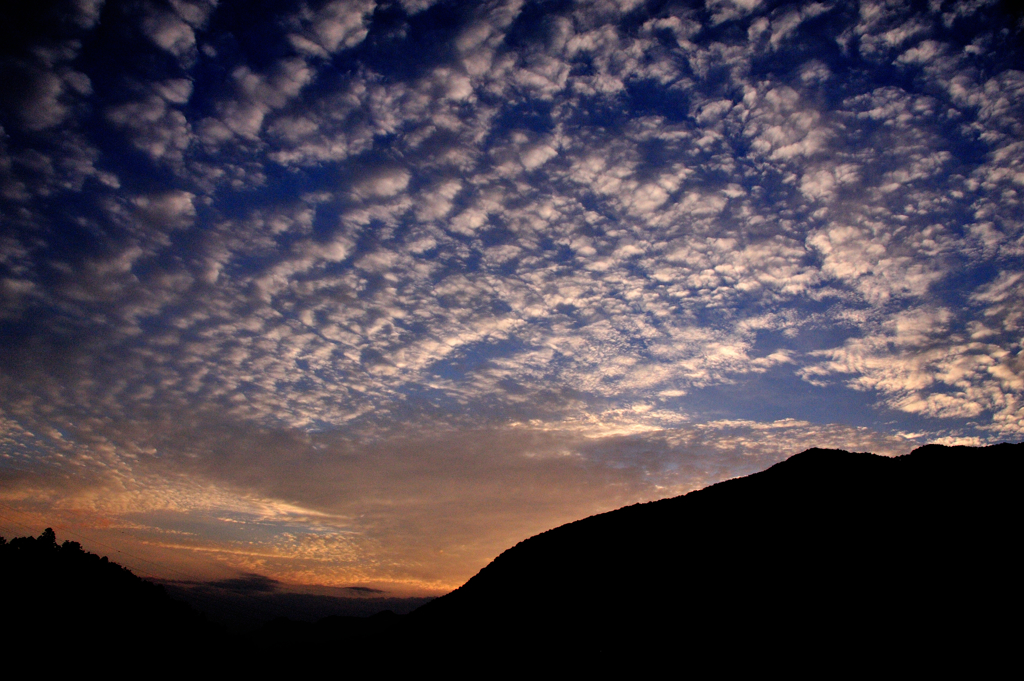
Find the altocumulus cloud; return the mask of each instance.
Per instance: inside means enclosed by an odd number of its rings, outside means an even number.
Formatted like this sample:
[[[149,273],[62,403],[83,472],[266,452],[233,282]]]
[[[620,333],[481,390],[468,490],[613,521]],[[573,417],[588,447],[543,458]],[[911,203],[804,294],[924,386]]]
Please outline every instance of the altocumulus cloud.
[[[57,522],[206,579],[266,575],[279,581],[425,592],[454,587],[503,549],[538,530],[623,504],[675,494],[758,469],[811,445],[901,454],[926,441],[978,443],[1020,439],[1024,428],[1024,209],[1024,60],[1021,17],[998,2],[520,2],[345,1],[260,4],[179,0],[112,3],[67,0],[34,12],[13,11],[0,43],[0,498],[12,523]]]

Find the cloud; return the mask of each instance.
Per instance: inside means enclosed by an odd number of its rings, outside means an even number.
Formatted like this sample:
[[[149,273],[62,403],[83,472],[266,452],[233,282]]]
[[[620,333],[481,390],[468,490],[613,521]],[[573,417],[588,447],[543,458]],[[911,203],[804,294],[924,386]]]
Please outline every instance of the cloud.
[[[0,72],[9,83],[6,94],[6,106],[12,109],[21,127],[30,131],[41,131],[53,128],[67,121],[77,107],[81,107],[81,101],[92,93],[92,82],[89,76],[71,66],[78,57],[81,49],[81,41],[70,39],[35,49],[19,58],[6,58],[0,61]]]
[[[204,28],[208,18],[218,4],[217,0],[198,0],[194,2],[183,0],[170,0],[169,6],[158,7],[156,3],[151,2],[143,5],[143,15],[141,21],[142,31],[154,44],[178,58],[185,65],[190,65],[194,62],[197,52],[196,30]]]
[[[191,224],[196,215],[194,203],[195,195],[189,192],[179,190],[153,195],[136,197],[133,202],[144,220],[160,229],[180,229]]]
[[[69,110],[60,100],[65,88],[63,80],[54,73],[44,72],[36,72],[31,75],[29,85],[22,101],[20,113],[24,126],[30,130],[40,130],[58,125],[68,116]]]
[[[325,57],[341,49],[354,47],[364,40],[368,32],[368,20],[377,4],[372,0],[364,0],[360,2],[351,2],[343,0],[338,0],[328,3],[315,12],[304,12],[299,19],[303,27],[302,31],[290,34],[289,39],[297,51],[312,56]]]
[[[134,146],[156,160],[183,161],[185,152],[195,139],[190,124],[182,113],[170,107],[170,103],[184,103],[181,98],[187,99],[190,86],[180,85],[189,82],[180,80],[158,86],[163,96],[153,95],[144,100],[123,104],[110,108],[107,112],[107,118],[113,123],[128,130]]]
[[[352,586],[344,588],[347,590],[352,591],[356,593],[363,594],[374,594],[385,593],[384,590],[358,586]]]
[[[278,62],[269,75],[255,73],[248,66],[240,66],[231,73],[231,79],[236,96],[218,102],[219,119],[207,118],[202,121],[200,130],[204,142],[211,145],[217,145],[230,139],[234,135],[249,139],[256,139],[262,129],[265,117],[273,110],[282,108],[314,78],[314,72],[303,59],[289,58]]]
[[[404,191],[409,184],[410,176],[408,171],[399,167],[382,167],[371,169],[354,183],[353,191],[356,195],[363,198],[383,198],[392,197]]]
[[[74,0],[73,5],[78,15],[77,22],[82,29],[90,29],[94,27],[99,20],[102,9],[105,4],[105,0]]]
[[[142,30],[156,45],[180,58],[188,56],[194,52],[196,43],[194,31],[187,23],[174,13],[154,9],[142,19]]]
[[[894,255],[887,248],[885,238],[872,238],[859,228],[843,225],[836,225],[825,230],[810,234],[808,238],[808,245],[813,247],[824,257],[822,274],[853,284],[872,303],[882,303],[894,296],[923,296],[932,283],[942,277],[942,273],[931,268],[925,263],[914,263],[909,257]]]
[[[267,576],[254,573],[250,573],[239,577],[208,581],[204,585],[244,594],[261,594],[275,592],[280,586],[280,582]]]
[[[991,340],[996,331],[983,332],[975,325],[974,339],[967,340],[962,334],[949,332],[955,318],[949,309],[919,309],[899,313],[876,332],[846,342],[843,347],[815,353],[830,360],[800,370],[805,379],[815,383],[835,374],[852,375],[847,384],[855,389],[878,391],[886,404],[897,410],[943,418],[974,418],[985,412],[993,412],[992,430],[1006,433],[1019,432],[1017,399],[1012,395],[1024,388],[1019,357],[1019,342],[1013,342],[1007,347],[979,340]],[[974,299],[981,301],[986,293],[975,293]]]
[[[710,0],[707,4],[709,10],[713,11],[712,23],[716,24],[731,20],[737,19],[757,9],[761,4],[761,0]]]

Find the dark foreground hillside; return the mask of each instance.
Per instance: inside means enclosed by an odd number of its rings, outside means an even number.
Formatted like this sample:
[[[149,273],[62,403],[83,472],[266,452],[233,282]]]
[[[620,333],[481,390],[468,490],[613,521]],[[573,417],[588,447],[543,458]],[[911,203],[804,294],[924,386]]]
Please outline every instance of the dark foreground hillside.
[[[983,448],[924,447],[897,459],[833,450],[809,450],[767,470],[672,499],[635,505],[559,527],[524,541],[503,553],[461,588],[405,616],[329,617],[314,624],[276,620],[245,636],[227,634],[156,586],[68,541],[58,547],[51,533],[0,544],[0,583],[7,645],[13,650],[51,650],[55,660],[92,661],[120,674],[199,670],[258,676],[371,673],[386,675],[441,671],[459,676],[536,672],[582,673],[625,668],[723,674],[771,669],[809,674],[992,670],[1014,658],[1020,608],[1021,444]]]
[[[50,671],[79,668],[100,669],[115,678],[142,676],[168,677],[191,673],[245,675],[261,678],[299,673],[306,674],[329,670],[339,652],[359,653],[347,669],[366,669],[373,665],[364,653],[379,648],[385,634],[395,629],[400,616],[386,610],[367,617],[333,615],[311,622],[279,615],[267,617],[258,598],[243,614],[254,622],[248,627],[225,627],[184,602],[170,597],[165,587],[141,578],[114,562],[84,550],[78,542],[57,543],[54,531],[48,528],[38,537],[0,538],[0,639],[6,652],[46,662]],[[288,614],[302,618],[302,607]]]
[[[0,537],[0,597],[4,627],[4,644],[10,650],[42,652],[55,664],[64,661],[117,660],[123,663],[140,655],[154,661],[180,650],[204,651],[214,641],[216,631],[201,614],[183,603],[169,598],[163,588],[140,578],[121,566],[84,550],[77,542],[65,541],[58,546],[53,529],[47,529],[38,537],[17,537],[8,542]]]
[[[515,661],[561,658],[573,666],[676,659],[683,667],[724,670],[765,666],[858,666],[985,665],[1011,650],[1020,603],[1021,445],[1002,445],[985,448],[926,446],[897,459],[833,450],[809,450],[758,474],[724,482],[678,498],[632,506],[572,523],[531,538],[506,551],[461,588],[418,609],[409,617],[430,647],[456,642],[468,651]]]

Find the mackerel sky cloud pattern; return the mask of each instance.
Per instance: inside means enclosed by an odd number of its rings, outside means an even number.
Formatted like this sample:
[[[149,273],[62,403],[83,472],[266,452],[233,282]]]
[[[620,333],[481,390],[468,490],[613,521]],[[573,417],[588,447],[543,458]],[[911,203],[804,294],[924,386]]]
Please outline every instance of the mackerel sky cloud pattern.
[[[926,442],[975,444],[1022,439],[1024,425],[1024,58],[1021,15],[999,2],[769,2],[765,0],[537,2],[283,2],[67,0],[15,11],[0,32],[0,500],[7,523],[52,518],[151,560],[197,574],[259,573],[290,583],[372,586],[404,593],[439,592],[458,585],[501,550],[538,530],[623,504],[675,494],[758,469],[811,445],[897,454]]]

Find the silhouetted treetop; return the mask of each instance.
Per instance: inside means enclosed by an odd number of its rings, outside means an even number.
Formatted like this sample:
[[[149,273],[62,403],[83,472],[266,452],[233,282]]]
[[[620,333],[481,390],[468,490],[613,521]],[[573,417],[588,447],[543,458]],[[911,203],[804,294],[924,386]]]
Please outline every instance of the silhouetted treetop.
[[[117,563],[84,550],[79,542],[65,541],[59,545],[53,528],[47,528],[36,538],[29,536],[0,540],[0,600],[5,628],[15,640],[28,645],[37,645],[44,641],[60,641],[61,645],[83,650],[116,644],[138,651],[160,649],[208,636],[210,627],[202,616],[187,605],[169,598],[163,587],[138,577]]]

